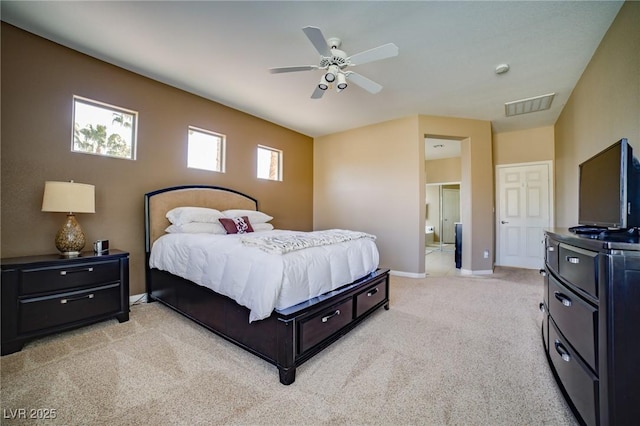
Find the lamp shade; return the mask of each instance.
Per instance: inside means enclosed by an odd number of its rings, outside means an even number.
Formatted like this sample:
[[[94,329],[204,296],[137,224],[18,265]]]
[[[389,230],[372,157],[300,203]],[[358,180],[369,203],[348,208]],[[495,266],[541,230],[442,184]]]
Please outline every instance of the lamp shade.
[[[47,212],[88,213],[95,213],[95,189],[94,185],[69,182],[46,181],[42,206],[42,211]]]

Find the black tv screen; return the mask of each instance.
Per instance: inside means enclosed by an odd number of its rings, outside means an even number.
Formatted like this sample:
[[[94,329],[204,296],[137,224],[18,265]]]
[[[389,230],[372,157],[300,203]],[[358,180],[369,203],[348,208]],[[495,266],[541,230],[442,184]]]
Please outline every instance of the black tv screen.
[[[640,194],[640,188],[636,188],[636,182],[638,178],[638,161],[633,159],[632,148],[628,143],[627,139],[622,139],[579,165],[579,225],[605,227],[613,229],[625,229],[639,226]]]

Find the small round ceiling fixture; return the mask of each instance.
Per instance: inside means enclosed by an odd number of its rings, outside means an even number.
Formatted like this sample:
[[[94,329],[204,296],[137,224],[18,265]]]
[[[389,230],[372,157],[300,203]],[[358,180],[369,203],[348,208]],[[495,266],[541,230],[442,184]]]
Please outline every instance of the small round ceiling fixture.
[[[503,74],[509,71],[510,68],[508,64],[501,64],[497,66],[495,70],[495,73],[499,75]]]

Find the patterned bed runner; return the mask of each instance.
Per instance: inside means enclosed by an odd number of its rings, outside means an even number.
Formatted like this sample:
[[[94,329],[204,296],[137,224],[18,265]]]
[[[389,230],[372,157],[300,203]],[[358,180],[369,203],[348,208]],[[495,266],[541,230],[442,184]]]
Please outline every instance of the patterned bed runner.
[[[355,231],[335,229],[328,230],[273,236],[244,236],[240,239],[244,245],[257,247],[268,253],[277,254],[285,254],[296,250],[300,250],[305,248],[321,246],[340,243],[361,238],[367,238],[375,240],[375,236],[367,233]]]

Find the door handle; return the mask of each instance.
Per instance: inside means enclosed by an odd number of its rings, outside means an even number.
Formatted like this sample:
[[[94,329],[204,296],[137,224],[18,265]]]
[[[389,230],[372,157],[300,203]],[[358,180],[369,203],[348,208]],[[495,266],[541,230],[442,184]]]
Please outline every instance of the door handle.
[[[510,222],[502,220],[501,223],[502,224],[507,224]]]

